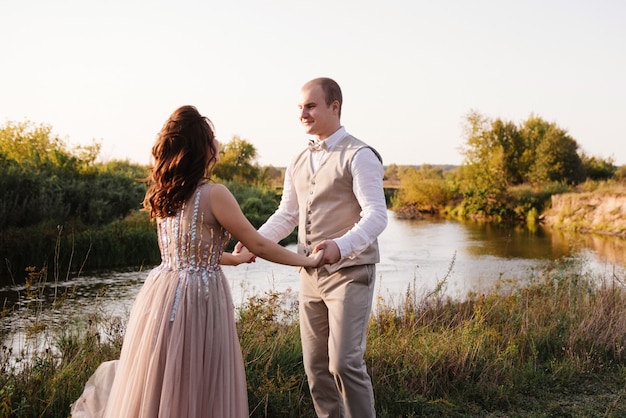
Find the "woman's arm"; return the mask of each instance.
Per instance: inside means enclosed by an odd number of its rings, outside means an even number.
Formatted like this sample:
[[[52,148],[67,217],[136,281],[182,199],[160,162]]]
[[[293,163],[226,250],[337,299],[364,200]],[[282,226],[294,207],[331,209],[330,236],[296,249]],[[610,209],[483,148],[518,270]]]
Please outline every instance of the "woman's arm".
[[[260,235],[244,215],[236,200],[229,190],[224,186],[220,184],[216,184],[210,190],[209,196],[212,212],[219,223],[234,236],[253,254],[266,260],[286,265],[313,267],[318,267],[321,261],[323,254],[322,250],[308,257],[295,253]]]

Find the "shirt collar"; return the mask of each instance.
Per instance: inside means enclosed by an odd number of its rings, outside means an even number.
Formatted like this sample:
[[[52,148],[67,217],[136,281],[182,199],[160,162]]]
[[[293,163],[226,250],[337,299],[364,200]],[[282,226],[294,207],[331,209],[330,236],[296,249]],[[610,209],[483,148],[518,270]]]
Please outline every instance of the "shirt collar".
[[[340,128],[331,135],[324,140],[324,141],[326,145],[326,149],[329,151],[347,135],[346,129],[342,126]]]

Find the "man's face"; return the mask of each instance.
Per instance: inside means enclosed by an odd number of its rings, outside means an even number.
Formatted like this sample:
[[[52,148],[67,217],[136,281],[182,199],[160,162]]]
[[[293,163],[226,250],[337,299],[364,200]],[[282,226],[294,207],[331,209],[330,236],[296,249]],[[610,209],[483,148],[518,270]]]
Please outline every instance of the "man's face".
[[[304,86],[301,92],[300,99],[298,104],[300,120],[307,134],[314,135],[321,140],[325,139],[337,130],[340,126],[338,113],[339,105],[337,101],[333,102],[330,106],[326,106],[324,90],[317,84]]]

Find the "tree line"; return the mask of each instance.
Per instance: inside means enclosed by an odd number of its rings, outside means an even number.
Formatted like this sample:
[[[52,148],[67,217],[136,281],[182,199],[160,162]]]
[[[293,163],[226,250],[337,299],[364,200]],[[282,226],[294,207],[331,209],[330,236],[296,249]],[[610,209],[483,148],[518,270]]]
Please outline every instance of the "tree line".
[[[0,285],[21,281],[35,271],[40,276],[60,278],[85,270],[158,264],[159,258],[155,227],[142,207],[149,167],[120,160],[104,162],[98,161],[101,145],[96,142],[86,146],[69,147],[48,125],[25,122],[8,122],[0,128]],[[272,167],[260,167],[256,162],[257,154],[253,145],[237,136],[232,141],[221,146],[221,158],[213,173],[213,181],[226,183],[238,200],[252,224],[259,227],[276,208],[281,195],[273,184],[281,181],[282,172]]]
[[[47,125],[25,121],[5,123],[0,129],[0,284],[20,281],[35,271],[45,270],[44,276],[59,278],[63,271],[66,277],[86,269],[103,269],[156,264],[159,259],[155,228],[141,208],[150,167],[125,161],[99,161],[100,143],[69,148]],[[626,167],[616,168],[612,160],[590,156],[580,151],[577,142],[564,129],[535,115],[518,124],[500,119],[493,120],[472,110],[465,119],[464,160],[461,166],[386,166],[385,183],[400,186],[386,190],[387,201],[398,216],[413,217],[431,213],[460,218],[478,218],[496,221],[509,220],[533,222],[548,204],[552,194],[568,191],[578,183],[626,179]],[[221,159],[213,171],[213,181],[224,183],[231,189],[251,223],[257,228],[273,213],[279,202],[284,169],[258,165],[256,148],[246,140],[236,136],[229,142],[221,145]],[[295,241],[295,232],[282,243]]]
[[[461,150],[464,159],[460,167],[444,168],[427,165],[419,167],[400,167],[393,165],[387,167],[386,177],[400,183],[399,191],[392,201],[394,209],[405,216],[414,217],[426,212],[443,214],[463,218],[477,218],[499,221],[534,220],[545,209],[553,194],[574,190],[575,186],[585,182],[619,181],[626,178],[626,167],[617,167],[612,158],[602,158],[589,155],[581,150],[576,140],[564,129],[535,115],[518,124],[498,118],[492,119],[475,111],[470,111],[465,118],[464,131],[464,143]]]

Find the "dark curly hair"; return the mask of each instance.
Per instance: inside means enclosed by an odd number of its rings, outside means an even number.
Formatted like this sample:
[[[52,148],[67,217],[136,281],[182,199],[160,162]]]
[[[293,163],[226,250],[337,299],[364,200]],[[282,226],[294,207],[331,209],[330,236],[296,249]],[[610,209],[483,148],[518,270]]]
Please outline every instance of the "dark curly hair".
[[[149,211],[151,218],[173,216],[191,196],[200,182],[208,178],[208,168],[217,162],[218,150],[214,141],[214,127],[209,119],[201,115],[194,106],[182,106],[175,111],[164,124],[152,149],[152,160],[150,168],[150,174],[147,180],[148,187],[143,204],[145,209]]]

